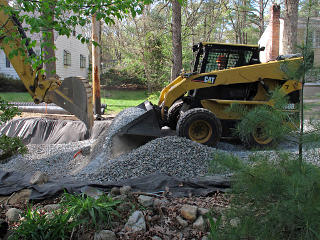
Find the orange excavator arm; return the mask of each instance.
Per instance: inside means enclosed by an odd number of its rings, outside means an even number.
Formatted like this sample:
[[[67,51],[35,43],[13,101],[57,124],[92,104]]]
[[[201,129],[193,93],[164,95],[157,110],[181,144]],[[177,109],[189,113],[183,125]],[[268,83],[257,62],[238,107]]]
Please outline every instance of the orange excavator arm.
[[[10,59],[10,61],[31,96],[36,104],[43,102],[50,103],[54,103],[63,108],[84,122],[87,127],[88,132],[90,132],[92,128],[94,119],[93,114],[92,93],[91,88],[87,80],[82,78],[76,77],[67,78],[62,81],[57,78],[46,79],[46,76],[42,73],[41,69],[33,69],[30,61],[30,57],[35,54],[29,46],[28,40],[22,27],[16,16],[8,14],[5,10],[8,5],[7,0],[0,0],[0,46],[8,57],[12,53],[16,53]],[[4,38],[8,36],[12,36],[12,39],[8,38]]]

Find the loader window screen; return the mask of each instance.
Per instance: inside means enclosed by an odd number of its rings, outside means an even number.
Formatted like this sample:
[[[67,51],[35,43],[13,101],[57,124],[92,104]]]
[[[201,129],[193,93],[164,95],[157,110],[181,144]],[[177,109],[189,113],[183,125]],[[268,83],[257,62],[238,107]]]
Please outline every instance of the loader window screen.
[[[209,72],[211,71],[218,70],[219,68],[218,64],[219,60],[219,58],[221,59],[223,57],[225,59],[223,64],[225,64],[224,68],[222,69],[236,67],[239,60],[239,54],[235,53],[236,54],[230,53],[226,53],[228,52],[223,53],[219,52],[220,53],[214,52],[210,52],[208,55],[207,61],[206,63],[205,72]]]
[[[251,51],[235,50],[225,49],[212,49],[212,51],[208,52],[206,57],[205,55],[204,58],[202,62],[201,72],[208,72],[221,69],[218,65],[219,59],[221,59],[221,57],[225,58],[225,66],[222,68],[224,69],[242,66],[249,65],[253,54],[253,52]]]

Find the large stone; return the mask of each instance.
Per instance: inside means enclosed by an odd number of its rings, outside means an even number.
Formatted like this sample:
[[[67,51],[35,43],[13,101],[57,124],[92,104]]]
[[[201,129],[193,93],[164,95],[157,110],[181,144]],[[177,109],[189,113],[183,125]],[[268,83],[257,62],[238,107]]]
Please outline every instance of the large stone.
[[[142,195],[141,194],[138,198],[138,202],[143,206],[145,207],[149,207],[153,206],[153,197]]]
[[[16,192],[8,198],[7,199],[7,204],[11,205],[15,205],[29,202],[29,201],[31,194],[32,190],[30,189],[23,189],[17,192]]]
[[[128,232],[137,232],[141,231],[145,232],[146,230],[146,224],[143,213],[140,211],[135,211],[129,218],[126,224],[125,225],[124,230]]]
[[[10,222],[16,222],[20,220],[22,213],[22,211],[16,208],[10,208],[6,213],[7,220]]]
[[[131,193],[132,189],[130,186],[124,186],[120,188],[120,194],[123,195],[129,195]]]
[[[97,233],[95,233],[94,238],[94,240],[115,240],[117,239],[115,233],[111,231],[107,230],[103,230]]]
[[[207,226],[204,220],[203,216],[198,217],[197,219],[193,224],[193,228],[197,229],[201,231],[206,231]]]
[[[168,200],[164,199],[157,199],[157,198],[153,200],[153,207],[155,208],[164,207],[169,203]]]
[[[48,180],[49,179],[47,175],[39,171],[36,171],[33,175],[30,180],[30,184],[34,185],[37,184],[39,185],[42,184],[46,183]]]
[[[184,228],[188,226],[188,222],[184,220],[184,219],[179,216],[177,216],[176,219],[178,221],[179,225],[180,225]]]
[[[55,211],[61,208],[62,207],[58,204],[47,204],[49,205],[45,205],[43,208],[43,210],[44,210],[48,212]]]
[[[110,192],[111,195],[114,196],[120,195],[120,189],[117,187],[113,187]]]
[[[192,221],[196,219],[197,215],[197,211],[198,207],[197,206],[187,205],[183,205],[180,211],[182,216],[184,216],[182,217],[188,220],[191,220]]]
[[[103,192],[93,187],[89,186],[86,186],[81,188],[81,192],[90,197],[95,198],[93,199],[98,199],[100,196],[104,194]]]

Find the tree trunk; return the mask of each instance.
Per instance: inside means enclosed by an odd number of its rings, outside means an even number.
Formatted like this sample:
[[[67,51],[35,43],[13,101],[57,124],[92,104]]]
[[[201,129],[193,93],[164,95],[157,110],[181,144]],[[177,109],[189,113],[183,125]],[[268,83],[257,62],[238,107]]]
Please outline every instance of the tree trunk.
[[[100,63],[101,58],[100,53],[100,47],[93,44],[92,45],[92,85],[93,97],[94,113],[98,115],[101,115],[101,98],[100,83],[100,79],[101,67]],[[92,41],[94,41],[99,44],[102,42],[100,42],[101,22],[96,19],[96,15],[92,15]]]
[[[261,37],[264,32],[264,0],[259,0],[259,36]]]
[[[296,49],[297,41],[297,34],[298,14],[298,10],[299,0],[285,0],[284,24],[283,47],[284,54],[290,54],[295,53]]]
[[[178,77],[181,71],[182,67],[182,52],[181,31],[181,7],[180,3],[176,0],[173,0],[172,5],[172,35],[173,55],[173,64],[171,74],[171,79],[173,80],[177,77]]]
[[[43,48],[44,68],[45,72],[46,70],[46,75],[47,79],[51,78],[56,76],[56,67],[55,52],[54,45],[55,47],[54,36],[54,29],[52,28],[45,31],[46,35],[43,39],[45,43]],[[54,14],[55,4],[52,4],[50,8],[51,11],[46,12],[42,13],[47,17],[50,22],[54,22]]]
[[[56,58],[55,57],[55,51],[53,48],[54,44],[54,30],[52,29],[46,32],[50,34],[45,37],[44,37],[43,41],[47,43],[47,44],[44,45],[43,52],[44,52],[43,56],[45,61],[44,66],[45,72],[46,70],[46,75],[47,79],[51,78],[56,76],[56,61],[52,59]]]

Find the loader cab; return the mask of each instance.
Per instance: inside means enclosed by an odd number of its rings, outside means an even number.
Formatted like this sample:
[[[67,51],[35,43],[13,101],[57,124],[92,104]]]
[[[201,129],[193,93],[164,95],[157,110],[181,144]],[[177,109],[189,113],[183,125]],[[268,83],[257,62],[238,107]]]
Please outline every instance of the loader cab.
[[[198,73],[205,73],[249,65],[262,63],[259,60],[259,51],[264,50],[257,45],[230,44],[216,43],[207,43],[203,42],[193,46],[193,52],[196,54],[193,72]],[[256,94],[258,87],[257,83],[241,83],[237,84],[224,85],[202,88],[191,90],[186,94],[198,100],[214,98],[228,100],[248,100],[253,98]]]
[[[216,43],[200,43],[193,46],[193,52],[196,54],[194,67],[193,72],[202,73],[242,66],[256,64],[260,63],[259,58],[259,54],[260,50],[258,46],[254,45],[228,44]]]

